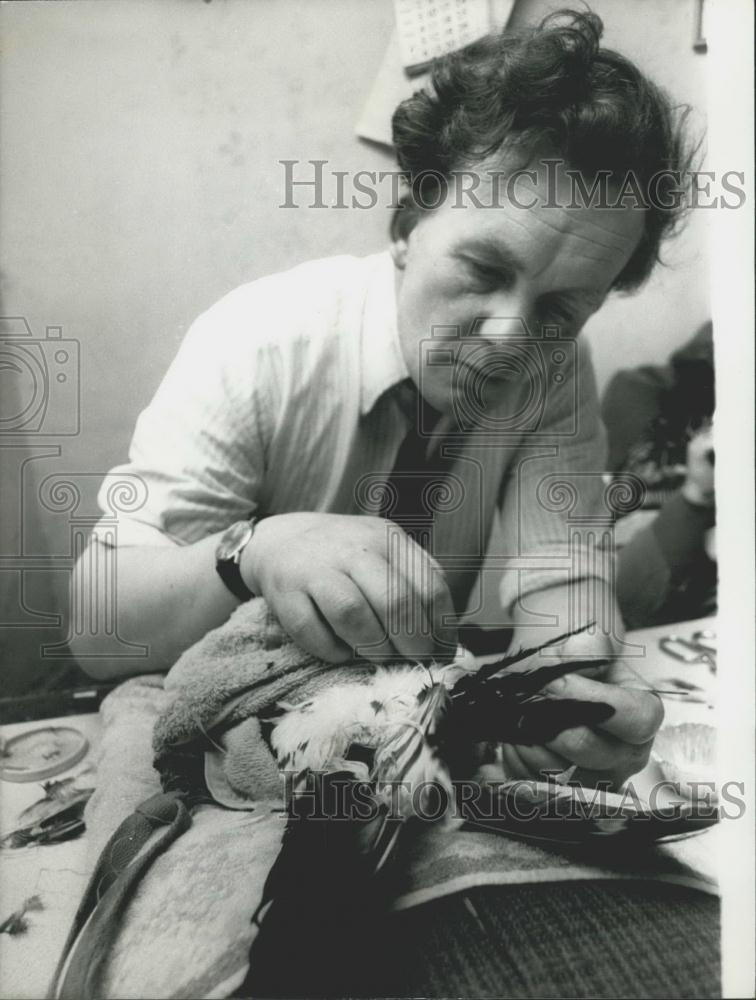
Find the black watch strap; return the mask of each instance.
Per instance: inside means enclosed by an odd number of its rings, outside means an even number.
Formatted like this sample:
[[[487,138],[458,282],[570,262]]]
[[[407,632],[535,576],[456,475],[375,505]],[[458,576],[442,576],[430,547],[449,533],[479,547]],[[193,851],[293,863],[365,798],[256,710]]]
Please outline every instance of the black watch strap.
[[[242,579],[240,567],[242,552],[254,534],[255,519],[244,520],[235,522],[222,535],[216,549],[216,570],[227,589],[241,601],[248,601],[254,596]]]
[[[217,561],[216,565],[216,569],[221,579],[229,591],[242,601],[247,601],[256,596],[249,589],[244,582],[242,578],[238,560]]]

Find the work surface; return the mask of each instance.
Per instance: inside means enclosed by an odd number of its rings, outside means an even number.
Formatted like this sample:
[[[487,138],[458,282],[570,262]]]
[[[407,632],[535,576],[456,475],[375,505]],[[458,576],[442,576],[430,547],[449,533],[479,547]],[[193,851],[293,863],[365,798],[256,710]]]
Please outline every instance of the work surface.
[[[0,922],[30,896],[39,895],[43,910],[28,913],[28,931],[14,936],[0,935],[0,998],[32,998],[44,996],[87,877],[86,835],[76,840],[58,845],[5,850],[0,853]],[[628,660],[655,687],[668,687],[671,676],[682,679],[710,691],[714,680],[706,663],[685,663],[672,659],[659,649],[659,639],[674,632],[689,638],[695,630],[714,626],[711,620],[639,631],[629,635]],[[21,732],[52,724],[72,726],[87,736],[90,746],[88,756],[68,773],[79,773],[95,760],[100,728],[99,716],[93,714],[2,727],[1,734],[5,740]],[[0,782],[0,830],[4,833],[13,828],[20,812],[42,796],[37,782],[22,784]],[[712,721],[707,697],[697,701],[670,699],[665,701],[666,723],[671,724],[684,721]],[[633,780],[640,794],[652,779],[650,772]]]

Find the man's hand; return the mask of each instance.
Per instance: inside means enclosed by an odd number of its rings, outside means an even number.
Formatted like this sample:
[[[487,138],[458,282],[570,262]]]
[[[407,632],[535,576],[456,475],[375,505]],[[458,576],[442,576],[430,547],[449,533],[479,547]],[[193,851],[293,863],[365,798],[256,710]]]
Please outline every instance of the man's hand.
[[[541,692],[550,697],[605,702],[616,710],[609,719],[596,728],[578,727],[567,730],[547,745],[533,747],[505,745],[502,749],[504,771],[507,776],[526,779],[540,779],[544,771],[560,772],[576,765],[579,769],[578,777],[586,786],[603,781],[618,786],[631,775],[643,769],[647,763],[655,735],[663,719],[664,711],[661,700],[632,668],[618,658],[605,667],[587,669],[554,682]],[[578,607],[613,610],[613,617],[607,621],[598,621],[597,626],[571,635],[560,647],[560,653],[567,658],[615,657],[618,650],[614,627],[621,627],[621,619],[607,585],[598,580],[584,580],[527,595],[528,611],[555,616],[559,622],[550,629],[516,631],[512,647],[532,645],[560,635],[570,620],[569,610],[571,602]],[[486,767],[486,778],[493,779],[493,771]]]
[[[287,633],[305,650],[329,662],[342,662],[358,655],[377,662],[391,657],[451,659],[456,650],[456,627],[445,622],[453,620],[454,608],[442,570],[433,558],[394,524],[378,517],[314,513],[289,513],[260,520],[242,556],[241,573],[250,591],[263,595]]]
[[[584,784],[595,784],[603,780],[616,786],[644,768],[648,760],[654,737],[663,719],[664,711],[661,700],[629,666],[619,659],[606,667],[600,676],[591,678],[577,674],[569,675],[552,683],[542,693],[553,698],[572,698],[587,701],[597,701],[611,705],[615,711],[609,719],[594,729],[579,727],[566,730],[546,746],[505,745],[502,750],[504,768],[509,776],[520,778],[540,778],[544,770],[563,771],[575,764],[580,770],[580,777]]]

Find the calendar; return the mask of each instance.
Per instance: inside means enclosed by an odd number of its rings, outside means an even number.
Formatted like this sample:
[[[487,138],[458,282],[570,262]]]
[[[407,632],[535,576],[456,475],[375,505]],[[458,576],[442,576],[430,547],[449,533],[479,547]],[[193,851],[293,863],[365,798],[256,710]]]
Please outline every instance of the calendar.
[[[404,69],[409,72],[419,72],[436,57],[441,56],[470,44],[491,31],[492,23],[489,0],[394,0],[395,14],[401,58]]]
[[[488,33],[495,33],[507,26],[516,0],[394,0],[396,26],[357,125],[357,134],[361,137],[390,147],[392,143],[391,117],[399,103],[427,84],[427,76],[422,75],[435,57],[460,49]]]

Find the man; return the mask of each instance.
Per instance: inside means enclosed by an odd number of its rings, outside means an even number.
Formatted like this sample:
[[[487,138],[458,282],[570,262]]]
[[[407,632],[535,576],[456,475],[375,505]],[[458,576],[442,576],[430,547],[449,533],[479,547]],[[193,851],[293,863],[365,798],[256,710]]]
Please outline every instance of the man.
[[[627,174],[645,195],[662,169],[682,168],[679,132],[665,97],[623,57],[598,47],[602,23],[592,14],[570,14],[520,36],[490,38],[436,64],[432,92],[415,94],[396,111],[393,130],[400,164],[421,196],[405,204],[394,221],[391,255],[318,261],[237,289],[197,320],[151,404],[139,418],[126,471],[142,476],[149,491],[144,507],[119,522],[118,605],[122,634],[149,645],[149,669],[166,670],[189,645],[225,620],[242,598],[262,594],[292,637],[313,654],[336,663],[359,654],[373,660],[452,656],[457,626],[498,510],[504,527],[502,617],[516,625],[514,641],[532,643],[596,617],[600,607],[613,608],[610,572],[590,565],[568,539],[564,509],[554,502],[554,484],[568,480],[580,512],[589,514],[601,507],[600,476],[605,460],[592,372],[584,350],[570,351],[579,330],[614,289],[636,287],[647,275],[675,213],[620,199]],[[620,661],[600,677],[573,676],[554,685],[553,695],[608,701],[617,711],[601,730],[570,729],[546,748],[504,748],[510,772],[526,774],[573,764],[619,778],[642,768],[663,713],[659,701]],[[610,612],[594,631],[564,643],[561,655],[606,653],[614,647]],[[575,198],[604,177],[611,199]],[[540,347],[557,329],[559,345],[545,357]],[[428,503],[429,483],[442,502]],[[144,673],[144,659],[125,668]]]

